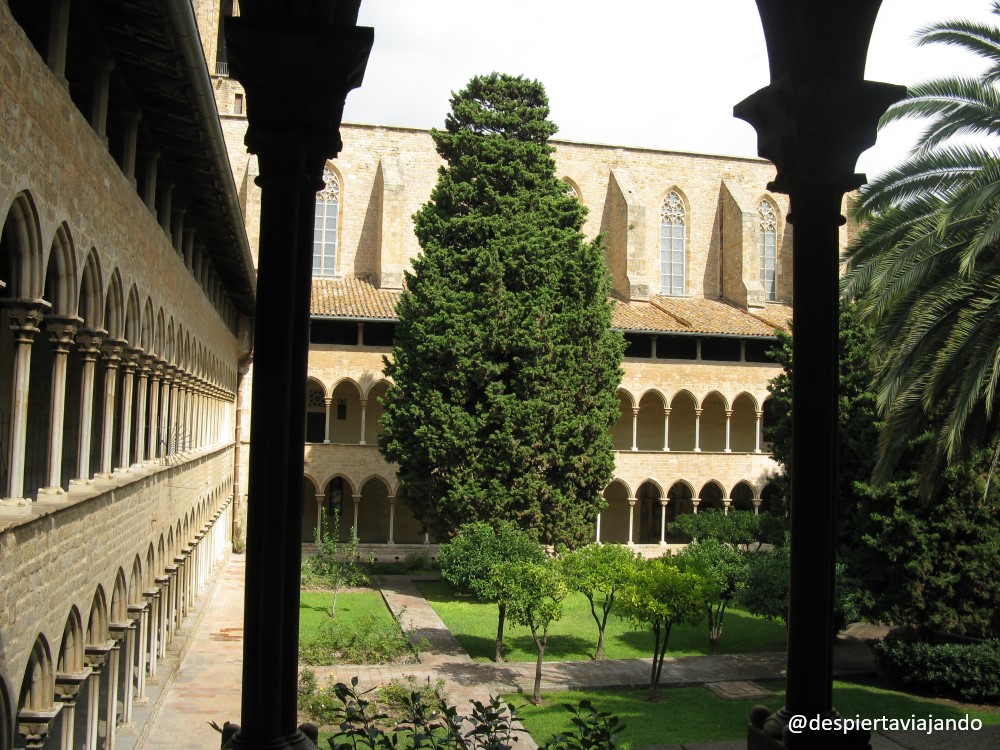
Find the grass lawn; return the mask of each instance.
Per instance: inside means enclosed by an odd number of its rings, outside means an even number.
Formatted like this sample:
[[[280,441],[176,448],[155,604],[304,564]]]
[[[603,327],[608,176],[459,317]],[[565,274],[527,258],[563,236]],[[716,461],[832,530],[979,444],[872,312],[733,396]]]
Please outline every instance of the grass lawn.
[[[729,701],[718,699],[706,687],[662,688],[660,703],[648,703],[646,691],[614,691],[572,692],[543,694],[543,706],[532,706],[521,693],[506,698],[539,745],[557,733],[572,730],[571,714],[560,705],[566,703],[576,706],[581,699],[590,698],[598,710],[616,714],[626,726],[619,738],[622,747],[636,749],[654,745],[704,741],[741,740],[745,738],[750,708],[759,701]],[[838,681],[834,683],[834,704],[843,716],[869,718],[885,716],[893,718],[925,717],[929,714],[941,719],[970,717],[981,719],[984,724],[1000,724],[1000,709],[964,706],[948,702],[938,702],[869,686]],[[764,682],[777,696],[765,702],[774,710],[783,704],[784,682]]]
[[[445,582],[418,582],[418,587],[447,626],[475,661],[488,662],[494,654],[498,612],[497,605],[477,602],[472,596],[456,593]],[[546,661],[584,660],[592,658],[597,640],[597,628],[585,596],[574,592],[565,600],[563,618],[552,625],[545,657]],[[725,615],[723,635],[718,644],[718,653],[743,653],[785,650],[786,626],[756,617],[737,609],[729,609]],[[652,632],[618,616],[612,610],[605,636],[605,658],[651,657],[652,652]],[[675,626],[671,633],[669,656],[706,655],[709,646],[707,624],[704,620],[696,624]],[[509,622],[505,623],[504,658],[508,661],[535,661],[536,653],[529,629]]]
[[[387,626],[392,625],[392,619],[379,592],[375,591],[340,592],[337,601],[336,629],[354,629],[360,621],[367,622],[373,617]],[[330,617],[330,610],[333,599],[333,592],[301,592],[300,597],[300,608],[299,637],[302,642],[314,640],[334,622]]]

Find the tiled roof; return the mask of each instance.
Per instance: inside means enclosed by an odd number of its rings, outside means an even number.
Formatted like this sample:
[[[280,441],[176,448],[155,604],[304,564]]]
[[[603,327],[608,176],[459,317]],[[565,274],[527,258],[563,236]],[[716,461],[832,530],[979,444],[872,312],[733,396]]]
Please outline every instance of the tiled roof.
[[[311,315],[354,318],[396,320],[395,309],[401,294],[400,290],[379,289],[369,281],[357,278],[334,279],[330,278],[313,278],[312,284],[311,307]]]
[[[656,296],[649,301],[628,303],[614,298],[613,328],[621,330],[673,333],[697,333],[748,336],[773,336],[775,328],[788,329],[787,321],[791,318],[792,307],[774,303],[749,312],[726,302],[702,298],[687,298]],[[314,277],[312,285],[311,315],[358,319],[396,320],[395,308],[401,294],[400,290],[379,289],[370,281],[357,278],[334,279]]]
[[[773,336],[776,328],[787,330],[787,320],[791,318],[791,307],[784,305],[772,305],[748,311],[723,301],[695,297],[689,298],[654,296],[648,303],[638,302],[629,303],[616,299],[612,324],[614,328],[623,330],[671,333],[690,333],[723,334],[746,336]]]

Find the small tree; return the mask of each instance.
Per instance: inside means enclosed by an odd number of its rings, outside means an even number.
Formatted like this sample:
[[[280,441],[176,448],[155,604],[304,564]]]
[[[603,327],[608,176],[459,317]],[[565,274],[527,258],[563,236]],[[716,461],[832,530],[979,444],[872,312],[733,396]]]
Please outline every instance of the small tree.
[[[504,561],[492,567],[493,588],[499,600],[506,603],[508,615],[513,622],[529,627],[537,652],[536,666],[532,701],[536,704],[541,702],[540,689],[542,664],[547,643],[549,625],[562,617],[562,602],[568,592],[567,584],[553,560],[541,563],[520,561]]]
[[[618,593],[636,570],[638,560],[636,555],[630,548],[617,544],[591,544],[566,554],[561,561],[564,576],[570,588],[580,592],[588,599],[592,615],[598,627],[598,639],[594,659],[602,659],[606,624]]]
[[[700,575],[704,582],[710,646],[710,652],[715,654],[717,643],[722,634],[724,616],[728,606],[745,586],[747,574],[746,556],[733,547],[710,538],[690,545],[672,560],[682,570]]]
[[[620,597],[620,607],[634,621],[651,626],[654,638],[653,659],[650,678],[649,695],[651,702],[657,699],[662,667],[672,627],[675,623],[697,621],[702,615],[706,606],[703,579],[695,574],[681,571],[668,559],[642,561],[631,580],[622,590]]]
[[[370,584],[370,579],[362,567],[358,546],[359,542],[355,527],[351,528],[348,540],[342,544],[339,540],[340,530],[340,512],[335,510],[331,519],[324,508],[320,509],[320,525],[315,530],[317,553],[302,560],[303,578],[317,578],[327,587],[333,590],[333,599],[330,613],[332,618],[336,618],[336,609],[339,592],[342,586],[361,586]]]
[[[501,523],[495,528],[484,522],[476,522],[461,526],[451,542],[441,545],[439,553],[439,562],[442,578],[455,587],[469,591],[482,601],[497,603],[499,610],[498,626],[494,661],[502,661],[503,632],[507,609],[507,602],[499,597],[491,572],[492,568],[501,562],[510,561],[542,563],[546,558],[544,550],[523,531],[510,523]]]
[[[727,513],[720,511],[711,510],[693,514],[680,514],[670,526],[670,532],[689,541],[700,541],[712,539],[724,544],[748,547],[755,543],[758,549],[764,543],[781,543],[788,525],[787,519],[769,514],[758,515],[748,511],[738,510],[731,510]]]
[[[747,570],[746,585],[740,594],[740,601],[747,611],[770,620],[787,622],[790,566],[788,544],[770,549],[746,553]]]

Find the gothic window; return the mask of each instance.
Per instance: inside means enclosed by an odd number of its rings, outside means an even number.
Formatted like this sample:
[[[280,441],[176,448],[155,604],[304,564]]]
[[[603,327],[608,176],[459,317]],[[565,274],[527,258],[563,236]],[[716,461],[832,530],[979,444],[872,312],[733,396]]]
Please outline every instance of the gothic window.
[[[686,241],[685,220],[685,210],[680,196],[672,190],[664,200],[661,207],[660,253],[661,293],[667,295],[683,295],[685,290]]]
[[[777,299],[776,284],[776,216],[772,206],[768,201],[764,200],[758,205],[759,227],[760,280],[765,292],[765,299],[773,301]]]
[[[340,188],[339,181],[336,175],[328,169],[324,169],[324,179],[325,187],[317,193],[314,227],[314,245],[313,276],[322,276],[331,277],[336,275],[336,262],[338,239],[338,223]]]

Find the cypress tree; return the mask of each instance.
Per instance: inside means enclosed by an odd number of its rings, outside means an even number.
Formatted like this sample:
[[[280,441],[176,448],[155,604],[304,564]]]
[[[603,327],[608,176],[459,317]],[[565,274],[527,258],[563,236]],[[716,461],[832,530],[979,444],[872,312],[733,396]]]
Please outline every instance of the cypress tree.
[[[614,465],[609,428],[618,415],[616,389],[621,377],[622,337],[611,330],[610,281],[601,240],[587,241],[581,233],[586,211],[557,176],[548,140],[555,132],[543,86],[535,81],[495,73],[475,78],[452,99],[444,130],[431,131],[438,152],[445,161],[430,199],[415,215],[415,230],[423,252],[414,262],[397,309],[399,320],[393,354],[384,371],[394,381],[386,396],[379,445],[388,460],[396,462],[403,493],[416,518],[438,539],[447,540],[462,523],[513,521],[543,543],[576,545],[590,539]]]

